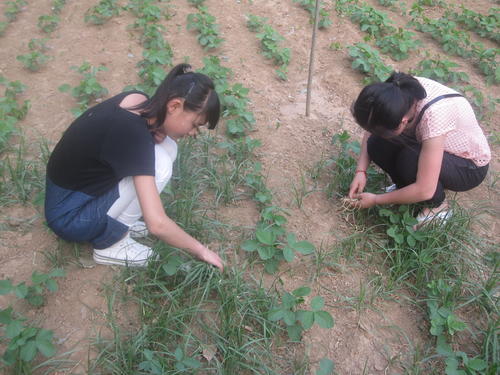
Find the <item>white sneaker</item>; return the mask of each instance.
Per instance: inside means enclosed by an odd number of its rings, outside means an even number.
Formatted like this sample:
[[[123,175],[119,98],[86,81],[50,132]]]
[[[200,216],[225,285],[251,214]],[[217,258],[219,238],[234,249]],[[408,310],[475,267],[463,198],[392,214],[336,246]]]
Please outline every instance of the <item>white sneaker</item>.
[[[145,267],[150,259],[153,259],[155,254],[152,249],[131,239],[129,233],[123,238],[123,239],[111,246],[105,249],[93,249],[93,258],[96,263],[101,264],[140,267]]]
[[[398,189],[397,188],[396,184],[392,184],[392,185],[385,187],[384,190],[386,193],[389,193],[394,191]]]
[[[148,236],[149,232],[145,223],[146,222],[140,221],[138,221],[132,225],[129,229],[130,236],[133,238],[142,238]]]
[[[420,213],[416,218],[418,222],[417,226],[420,227],[432,222],[441,225],[445,225],[452,216],[453,214],[453,210],[451,209],[448,210],[444,209],[443,210],[433,213],[424,214]]]

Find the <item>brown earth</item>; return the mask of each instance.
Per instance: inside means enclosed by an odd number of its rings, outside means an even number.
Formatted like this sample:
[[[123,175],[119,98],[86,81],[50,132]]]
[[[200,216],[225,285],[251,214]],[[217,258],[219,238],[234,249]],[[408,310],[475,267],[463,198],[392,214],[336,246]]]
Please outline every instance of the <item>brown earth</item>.
[[[251,108],[257,120],[253,136],[263,142],[257,153],[263,164],[268,186],[274,193],[276,205],[290,210],[288,229],[322,249],[329,249],[340,239],[353,232],[353,228],[345,221],[338,201],[326,198],[324,183],[314,184],[306,174],[317,162],[337,152],[331,144],[331,136],[345,129],[359,139],[361,133],[349,112],[350,105],[362,86],[362,76],[352,69],[346,49],[334,50],[329,48],[334,41],[344,46],[361,41],[364,36],[355,24],[331,11],[332,26],[318,35],[310,117],[305,116],[306,87],[311,35],[308,13],[290,0],[207,0],[206,4],[211,14],[216,16],[224,42],[215,52],[234,73],[233,81],[250,88]],[[98,0],[68,1],[62,12],[60,25],[47,42],[52,59],[40,72],[32,73],[24,69],[15,56],[26,53],[29,39],[47,37],[37,27],[38,16],[50,13],[51,0],[27,0],[28,4],[0,39],[0,73],[10,81],[19,80],[28,86],[21,98],[31,100],[31,110],[20,124],[29,142],[31,156],[36,157],[38,139],[45,138],[52,147],[73,119],[69,109],[75,105],[70,95],[59,92],[58,87],[65,82],[75,87],[81,77],[69,68],[88,60],[93,66],[105,65],[109,70],[98,75],[101,84],[113,94],[138,81],[136,64],[141,59],[142,49],[135,34],[127,28],[134,20],[126,11],[99,27],[86,24],[82,14]],[[357,256],[349,259],[340,259],[312,284],[316,293],[324,296],[336,323],[332,330],[312,329],[305,335],[303,348],[314,364],[324,356],[333,359],[339,374],[394,374],[403,372],[404,364],[410,364],[416,349],[430,342],[425,314],[395,293],[375,300],[368,308],[357,310],[353,301],[359,293],[360,285],[383,275],[384,268],[366,257]],[[88,246],[77,248],[59,241],[45,228],[40,206],[14,206],[2,207],[0,214],[0,279],[10,278],[15,284],[29,279],[33,270],[44,270],[48,265],[42,253],[60,248],[74,262],[66,267],[67,276],[59,282],[60,291],[48,297],[48,303],[37,311],[20,305],[26,316],[54,331],[60,354],[70,351],[76,366],[64,373],[85,374],[88,365],[89,343],[105,325],[106,303],[103,292],[118,269],[93,264]],[[259,52],[258,40],[245,26],[245,15],[250,13],[265,17],[287,39],[283,45],[293,49],[287,82],[277,80],[272,66]],[[172,47],[176,63],[187,59],[196,68],[201,66],[204,52],[197,42],[195,33],[186,31],[186,15],[195,11],[185,0],[172,0],[168,5],[173,17],[163,23],[167,28],[166,38]],[[498,172],[498,140],[492,146],[494,155],[489,176],[482,186],[459,196],[465,206],[488,202],[489,214],[482,214],[490,225],[477,228],[490,238],[498,238]],[[313,272],[304,261],[298,260],[291,265],[284,265],[280,275],[286,291],[312,282]],[[257,210],[251,202],[241,202],[236,205],[220,209],[219,217],[230,223],[251,226],[257,221]],[[396,69],[403,71],[415,66],[424,50],[444,56],[438,44],[425,35],[419,34],[426,47],[413,52],[411,58],[399,63],[385,59]],[[499,97],[498,86],[488,87],[469,61],[449,56],[471,77],[471,84],[487,95]],[[486,134],[498,136],[499,114],[497,110],[482,124]],[[302,177],[306,182],[307,194],[300,209],[295,202],[293,188],[301,186]],[[492,4],[489,0],[478,0],[467,6],[486,14]],[[397,24],[404,25],[409,18],[383,8]],[[124,305],[120,313],[124,321],[133,321],[133,309]],[[0,295],[0,308],[12,300]],[[6,4],[0,4],[1,13]]]

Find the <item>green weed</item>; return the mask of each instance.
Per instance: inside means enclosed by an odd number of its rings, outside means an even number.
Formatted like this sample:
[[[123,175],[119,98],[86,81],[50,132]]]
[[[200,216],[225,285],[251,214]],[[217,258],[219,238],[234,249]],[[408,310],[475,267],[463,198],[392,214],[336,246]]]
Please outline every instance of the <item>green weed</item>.
[[[383,62],[378,52],[365,43],[356,43],[356,44],[348,47],[349,54],[353,61],[351,65],[353,69],[358,70],[368,76],[364,79],[364,83],[384,82],[388,78],[392,71],[392,69]]]
[[[37,24],[40,30],[44,32],[49,34],[53,32],[57,27],[58,26],[60,21],[60,17],[56,14],[52,14],[54,15],[43,15],[38,18],[38,22]]]
[[[323,310],[324,304],[324,299],[320,296],[313,297],[310,303],[311,310],[299,309],[297,307],[305,302],[304,298],[310,294],[311,290],[309,287],[299,287],[290,293],[286,292],[282,295],[280,304],[269,311],[268,319],[272,321],[282,321],[286,326],[288,335],[291,341],[300,341],[303,331],[311,328],[315,323],[322,328],[332,328],[334,324],[333,318],[327,311]]]
[[[67,0],[53,0],[52,3],[52,12],[55,14],[60,14]]]
[[[4,152],[7,146],[8,140],[15,130],[15,124],[25,117],[30,107],[30,103],[28,99],[21,103],[18,100],[18,96],[24,92],[26,86],[19,81],[15,81],[9,82],[4,76],[0,75],[0,85],[5,86],[4,96],[0,98],[0,153]]]
[[[120,8],[116,0],[100,0],[98,4],[88,9],[85,13],[84,19],[86,23],[92,23],[90,24],[100,25],[106,23],[109,19],[120,14]]]
[[[443,59],[439,58],[428,58],[420,61],[416,69],[412,70],[412,74],[426,77],[444,83],[469,82],[469,76],[464,72],[458,72],[453,70],[453,69],[461,66],[456,63],[447,59]]]
[[[18,55],[17,58],[18,61],[22,62],[25,68],[31,71],[37,71],[50,60],[50,57],[43,53],[48,49],[44,43],[48,40],[44,38],[45,39],[31,39],[28,45],[30,52],[24,55]]]
[[[271,25],[264,23],[267,19],[252,15],[248,15],[247,26],[251,31],[257,32],[257,37],[260,41],[262,52],[265,57],[273,61],[274,64],[278,66],[276,73],[279,79],[283,80],[287,80],[287,71],[291,56],[291,52],[289,48],[282,48],[278,45],[285,40],[283,36],[276,31]]]
[[[90,104],[103,96],[107,95],[108,90],[99,83],[96,76],[99,71],[105,71],[108,69],[103,66],[96,68],[91,66],[89,62],[85,62],[79,67],[74,66],[70,68],[84,76],[79,85],[72,88],[69,84],[64,84],[58,87],[61,92],[70,92],[73,97],[77,100],[78,106],[72,109],[71,112],[77,117],[81,115],[89,106]]]
[[[461,13],[448,11],[447,16],[458,22],[459,24],[463,26],[468,30],[473,31],[482,37],[488,38],[499,43],[500,39],[500,33],[498,30],[500,23],[499,8],[490,8],[487,16],[466,8],[462,3],[460,6]]]
[[[5,34],[5,30],[6,30],[9,24],[8,23],[4,21],[0,21],[0,36],[3,36]]]
[[[41,273],[37,271],[34,271],[31,278],[32,280],[32,285],[28,285],[24,282],[17,285],[13,285],[10,280],[0,280],[0,295],[3,295],[13,293],[20,299],[24,299],[33,306],[38,307],[42,306],[45,302],[44,294],[45,288],[51,292],[55,292],[59,289],[57,283],[55,280],[56,277],[62,277],[66,275],[63,269],[55,269],[47,273]]]
[[[24,324],[25,319],[21,317],[17,317],[12,308],[0,309],[0,326],[4,331],[4,335],[0,336],[1,341],[6,341],[6,346],[5,351],[2,356],[2,362],[16,374],[31,374],[34,366],[32,362],[37,354],[40,353],[46,357],[51,357],[56,353],[56,349],[52,342],[53,340],[53,332],[40,328]]]
[[[393,22],[389,18],[386,13],[379,11],[372,7],[366,4],[361,5],[363,6],[353,5],[350,11],[350,17],[352,21],[359,24],[361,30],[367,33],[374,38],[380,38],[383,36],[391,34],[394,29],[391,25]]]
[[[8,21],[8,22],[12,22],[16,20],[18,15],[21,11],[23,7],[27,5],[27,2],[24,0],[15,0],[11,1],[8,1],[5,3],[4,14]]]
[[[333,22],[330,20],[328,11],[325,8],[323,3],[320,4],[318,27],[320,29],[328,28]],[[313,23],[315,14],[315,0],[293,0],[295,4],[298,3],[301,7],[309,12],[310,16],[310,22]]]
[[[245,241],[240,247],[247,252],[257,252],[260,258],[264,263],[265,270],[269,273],[274,273],[277,271],[280,261],[285,260],[288,262],[294,261],[296,251],[303,255],[308,255],[314,253],[314,247],[309,241],[297,241],[296,236],[292,233],[286,233],[284,226],[287,221],[278,207],[269,206],[263,209],[261,213],[261,219],[257,225],[254,239]]]
[[[414,50],[418,48],[422,43],[418,40],[414,39],[415,33],[402,28],[397,28],[399,29],[394,29],[394,32],[377,39],[376,44],[381,50],[382,52],[390,55],[394,60],[398,61],[403,60],[408,58],[409,52]]]
[[[216,18],[212,15],[208,13],[208,8],[204,6],[198,6],[199,13],[195,14],[189,14],[187,17],[187,30],[196,30],[198,33],[197,39],[201,46],[203,46],[205,50],[215,49],[215,48],[219,47],[223,40],[219,35],[218,26],[215,24]]]

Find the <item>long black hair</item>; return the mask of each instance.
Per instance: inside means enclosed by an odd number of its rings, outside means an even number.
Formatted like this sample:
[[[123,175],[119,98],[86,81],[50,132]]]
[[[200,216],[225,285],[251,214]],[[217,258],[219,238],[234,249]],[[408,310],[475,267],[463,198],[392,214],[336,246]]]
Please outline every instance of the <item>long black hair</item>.
[[[153,130],[163,124],[167,115],[167,104],[171,99],[180,98],[184,99],[183,109],[188,111],[195,112],[199,112],[205,115],[210,129],[214,129],[220,117],[220,102],[212,81],[209,77],[203,74],[194,72],[189,64],[177,64],[168,74],[151,98],[132,108],[139,111],[142,117],[149,119],[155,119],[155,122],[150,125]]]
[[[393,72],[389,78],[384,82],[372,84],[364,87],[356,100],[353,104],[351,111],[357,123],[366,130],[373,134],[388,138],[392,132],[398,128],[404,116],[410,109],[415,102],[426,97],[426,91],[419,81],[412,76],[408,74],[397,72]]]

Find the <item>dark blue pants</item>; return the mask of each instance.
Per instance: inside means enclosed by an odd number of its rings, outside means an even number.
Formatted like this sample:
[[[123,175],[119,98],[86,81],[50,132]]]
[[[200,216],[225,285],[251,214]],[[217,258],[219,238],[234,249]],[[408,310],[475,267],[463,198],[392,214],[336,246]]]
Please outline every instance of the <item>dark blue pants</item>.
[[[45,208],[45,214],[48,225],[56,234],[67,241],[78,242],[91,242],[95,249],[103,249],[108,247],[119,241],[127,232],[129,228],[125,224],[121,223],[107,215],[108,210],[119,197],[118,185],[101,196],[95,197],[83,193],[62,188],[54,184],[48,177],[46,183]]]
[[[368,140],[367,146],[370,159],[389,175],[398,188],[408,186],[416,181],[418,162],[422,145],[408,137],[396,137],[392,139],[385,139],[379,136],[371,135]],[[488,165],[480,167],[476,166],[473,161],[445,152],[444,152],[439,179],[436,190],[433,197],[424,203],[437,208],[445,199],[444,189],[458,192],[469,190],[479,185],[484,179],[488,170]]]

